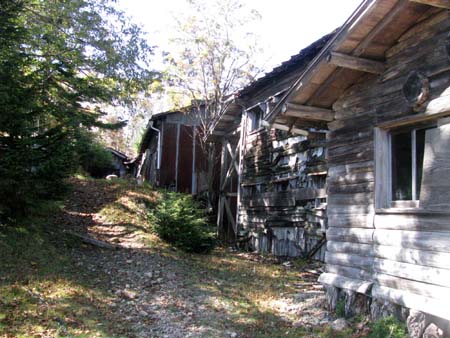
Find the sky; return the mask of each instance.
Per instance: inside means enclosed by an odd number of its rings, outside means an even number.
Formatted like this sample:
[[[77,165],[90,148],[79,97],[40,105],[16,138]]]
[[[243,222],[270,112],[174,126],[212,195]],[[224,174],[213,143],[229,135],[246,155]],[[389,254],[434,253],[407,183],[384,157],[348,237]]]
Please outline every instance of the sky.
[[[360,3],[363,0],[242,0],[248,8],[257,10],[261,15],[261,21],[254,27],[255,33],[260,35],[265,52],[261,57],[260,63],[264,63],[263,67],[268,71],[282,62],[287,60],[309,44],[343,24]],[[159,46],[163,50],[169,51],[170,46],[167,42],[170,36],[172,17],[184,7],[187,0],[119,0],[118,6],[131,16],[134,22],[141,25],[148,34],[150,44]]]

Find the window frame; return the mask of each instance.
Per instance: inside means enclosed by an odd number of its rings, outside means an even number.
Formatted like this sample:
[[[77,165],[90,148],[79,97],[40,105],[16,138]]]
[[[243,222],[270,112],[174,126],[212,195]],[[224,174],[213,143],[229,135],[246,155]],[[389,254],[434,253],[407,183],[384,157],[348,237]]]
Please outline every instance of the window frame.
[[[417,141],[416,134],[417,130],[438,127],[440,122],[437,117],[433,119],[429,117],[418,118],[410,121],[406,120],[396,124],[395,121],[389,124],[378,126],[374,128],[375,148],[375,209],[378,210],[390,209],[394,210],[399,209],[405,210],[409,209],[414,210],[420,210],[419,198],[418,200],[416,183],[417,175],[417,154],[416,147]],[[411,137],[412,159],[411,157],[412,175],[412,200],[393,200],[392,181],[392,135],[407,131],[410,131],[414,137]]]
[[[247,135],[251,135],[256,133],[264,129],[265,128],[263,124],[264,116],[266,113],[268,109],[268,104],[266,103],[259,103],[247,109],[246,110],[246,114],[247,124],[246,131]]]

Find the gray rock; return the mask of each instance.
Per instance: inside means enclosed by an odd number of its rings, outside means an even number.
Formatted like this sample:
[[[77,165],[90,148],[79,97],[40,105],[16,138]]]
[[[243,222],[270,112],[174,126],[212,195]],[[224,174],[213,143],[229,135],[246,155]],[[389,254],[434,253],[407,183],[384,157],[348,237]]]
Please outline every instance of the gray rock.
[[[122,297],[124,297],[124,298],[132,300],[136,298],[137,296],[137,292],[130,290],[129,290],[126,289],[121,292]]]
[[[139,313],[140,316],[143,317],[147,317],[148,315],[149,314],[145,311],[141,310]]]
[[[423,338],[444,338],[445,336],[443,330],[433,323],[431,323],[425,330],[423,336]]]
[[[330,285],[324,285],[326,292],[326,297],[329,311],[335,311],[336,307],[339,297],[339,293],[340,293],[338,288]]]
[[[400,313],[401,317],[401,321],[406,322],[406,321],[408,317],[410,312],[409,308],[403,307],[401,307]]]
[[[331,328],[336,331],[341,331],[349,327],[349,326],[348,322],[344,319],[343,318],[339,318],[337,319],[331,323]]]
[[[298,328],[302,327],[303,326],[303,322],[301,321],[297,321],[293,323],[293,327]]]
[[[373,299],[370,306],[370,316],[372,321],[376,321],[389,316],[393,316],[399,320],[402,320],[402,307],[390,302],[377,299]]]
[[[425,314],[419,311],[414,310],[410,310],[410,313],[407,319],[407,325],[409,336],[411,338],[422,338],[422,336],[429,323],[427,323],[427,319]]]
[[[340,291],[344,294],[345,314],[346,317],[352,317],[359,314],[364,315],[369,314],[370,304],[370,298],[363,294],[362,294],[349,290]]]

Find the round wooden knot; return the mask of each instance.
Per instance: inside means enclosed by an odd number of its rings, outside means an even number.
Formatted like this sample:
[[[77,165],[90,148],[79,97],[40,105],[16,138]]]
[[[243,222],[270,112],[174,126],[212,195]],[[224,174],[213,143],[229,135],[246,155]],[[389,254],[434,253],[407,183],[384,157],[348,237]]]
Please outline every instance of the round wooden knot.
[[[425,102],[428,99],[430,90],[429,81],[427,77],[419,72],[415,71],[410,73],[406,81],[403,86],[403,94],[405,98],[410,104],[414,106],[418,106]]]

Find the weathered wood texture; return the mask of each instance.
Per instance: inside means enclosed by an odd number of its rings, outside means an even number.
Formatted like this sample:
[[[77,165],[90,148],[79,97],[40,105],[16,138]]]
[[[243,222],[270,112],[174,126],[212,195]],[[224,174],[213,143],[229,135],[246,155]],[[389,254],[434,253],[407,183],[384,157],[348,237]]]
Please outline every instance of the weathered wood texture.
[[[375,209],[375,186],[387,183],[386,177],[375,176],[375,161],[381,161],[375,154],[375,133],[374,128],[378,126],[384,130],[401,127],[416,121],[428,121],[448,115],[450,110],[450,60],[447,45],[447,38],[450,27],[450,13],[446,11],[435,11],[433,15],[425,17],[403,34],[386,53],[386,70],[379,76],[367,76],[347,90],[333,105],[336,120],[328,124],[330,131],[327,136],[328,192],[328,225],[325,281],[339,287],[350,286],[353,290],[366,283],[374,283],[372,295],[449,319],[448,299],[440,298],[440,294],[450,294],[450,228],[448,170],[448,150],[450,146],[450,137],[429,133],[427,144],[437,144],[433,154],[425,152],[425,173],[423,177],[424,193],[420,202],[422,206],[432,210],[384,210],[380,212]],[[405,99],[401,88],[413,70],[424,74],[429,80],[429,97],[423,104],[414,106]],[[436,167],[436,158],[442,165]]]
[[[327,168],[325,161],[325,148],[326,142],[324,133],[312,133],[307,136],[296,136],[283,131],[273,129],[269,130],[263,129],[249,134],[244,151],[242,175],[241,179],[242,193],[242,200],[239,215],[239,222],[242,229],[248,233],[251,239],[249,245],[258,251],[269,252],[281,256],[304,256],[320,242],[326,229],[326,191],[325,187]],[[325,246],[314,255],[314,258],[324,260]]]

